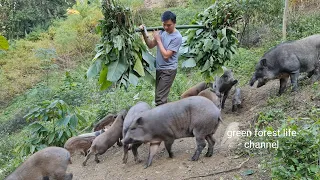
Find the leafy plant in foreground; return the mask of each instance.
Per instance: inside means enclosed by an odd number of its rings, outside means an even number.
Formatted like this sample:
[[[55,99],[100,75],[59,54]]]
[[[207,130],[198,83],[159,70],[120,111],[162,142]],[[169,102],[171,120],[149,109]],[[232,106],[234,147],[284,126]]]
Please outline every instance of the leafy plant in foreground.
[[[48,146],[63,146],[66,140],[76,134],[76,128],[79,122],[85,122],[84,118],[77,112],[71,109],[64,101],[60,100],[56,100],[52,101],[44,101],[39,104],[26,115],[24,116],[27,120],[31,120],[36,121],[27,126],[29,139],[28,138],[21,144],[16,148],[16,152],[20,152],[20,156],[25,156],[31,154]]]

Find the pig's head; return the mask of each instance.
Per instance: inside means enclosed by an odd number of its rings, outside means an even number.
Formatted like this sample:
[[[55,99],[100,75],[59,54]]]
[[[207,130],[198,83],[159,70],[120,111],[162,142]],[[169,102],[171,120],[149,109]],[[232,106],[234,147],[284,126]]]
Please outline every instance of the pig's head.
[[[147,124],[148,122],[143,119],[143,117],[139,117],[133,121],[128,130],[123,140],[121,141],[125,144],[129,144],[140,143],[148,142],[152,140],[152,133],[150,128],[146,128],[148,127]]]
[[[216,91],[217,96],[220,97],[218,92],[223,93],[221,92],[225,92],[231,89],[234,84],[238,83],[238,80],[234,79],[233,75],[233,71],[230,69],[226,69],[221,77],[217,78],[216,79],[217,83],[215,83],[215,87],[214,88]]]
[[[258,85],[257,86],[258,88],[264,85],[271,79],[273,79],[273,76],[272,71],[270,71],[267,65],[267,60],[264,58],[260,60],[260,61],[256,66],[256,70],[251,79],[249,83],[250,86],[253,86],[256,81],[258,81]]]

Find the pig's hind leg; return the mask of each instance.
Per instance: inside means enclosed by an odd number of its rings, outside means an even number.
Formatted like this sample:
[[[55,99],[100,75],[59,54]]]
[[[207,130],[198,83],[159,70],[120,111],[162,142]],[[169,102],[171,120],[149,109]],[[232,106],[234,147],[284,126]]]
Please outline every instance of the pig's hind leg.
[[[169,141],[165,141],[165,146],[169,155],[170,158],[173,158],[173,154],[171,150],[172,145],[174,141],[175,140],[171,140]]]
[[[153,158],[156,153],[159,146],[161,142],[159,143],[150,143],[149,152],[148,160],[146,165],[145,168],[149,167],[152,163]]]
[[[137,150],[140,145],[143,145],[140,143],[138,144],[133,144],[132,147],[132,152],[134,156],[134,159],[136,163],[140,163],[141,161],[138,156],[138,151]]]
[[[279,95],[281,95],[285,90],[286,89],[289,76],[288,75],[284,75],[284,76],[280,78],[280,82]]]
[[[191,159],[192,161],[196,161],[198,160],[201,153],[205,146],[206,146],[205,137],[201,136],[200,136],[196,133],[194,131],[194,135],[196,139],[197,147],[197,148],[194,154]]]
[[[293,92],[298,90],[298,82],[297,84],[299,75],[299,70],[296,71],[291,73],[290,76],[292,87],[293,85],[292,90]]]
[[[215,139],[214,139],[212,134],[208,135],[205,137],[205,138],[208,143],[208,150],[206,154],[204,155],[207,157],[211,157],[213,154],[213,148],[215,143]]]
[[[124,145],[123,148],[124,152],[123,159],[123,163],[126,164],[127,163],[128,155],[129,146],[128,145]]]

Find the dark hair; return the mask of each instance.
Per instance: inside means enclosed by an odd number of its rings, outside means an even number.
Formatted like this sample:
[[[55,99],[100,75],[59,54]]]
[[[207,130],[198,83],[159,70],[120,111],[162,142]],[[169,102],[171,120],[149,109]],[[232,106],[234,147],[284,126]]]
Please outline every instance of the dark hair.
[[[162,14],[161,18],[162,22],[169,20],[170,20],[174,23],[176,23],[176,15],[170,11],[166,11]]]

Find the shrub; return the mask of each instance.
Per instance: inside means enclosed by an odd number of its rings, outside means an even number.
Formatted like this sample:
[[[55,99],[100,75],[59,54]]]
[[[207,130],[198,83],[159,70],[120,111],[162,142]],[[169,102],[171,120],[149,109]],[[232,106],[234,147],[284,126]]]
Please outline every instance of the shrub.
[[[289,129],[293,130],[297,132],[297,136],[283,136],[278,138],[279,142],[279,148],[275,150],[276,156],[272,165],[272,177],[276,179],[318,179],[320,176],[320,109],[314,109],[310,113],[310,118],[298,118],[297,121],[303,121],[309,123],[301,127],[297,126],[295,120],[290,118],[288,119],[286,124],[280,129],[280,132],[285,129]]]

